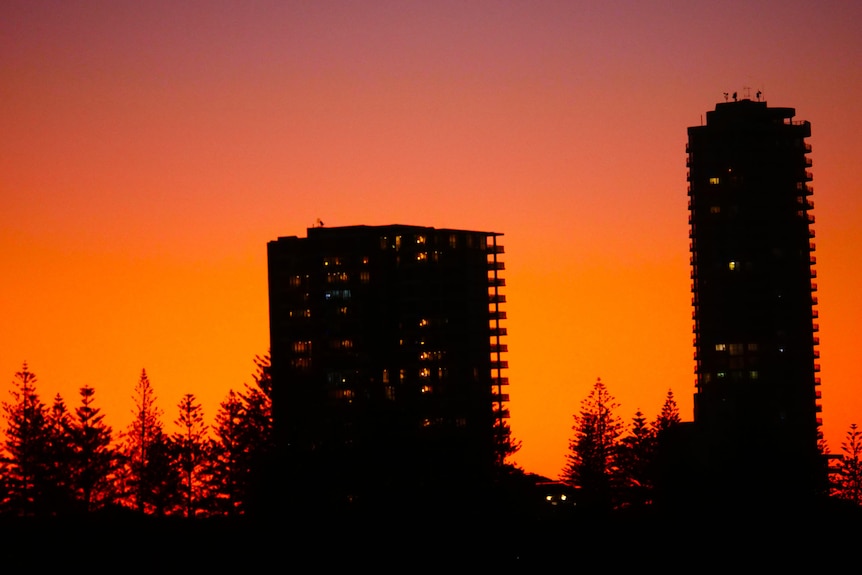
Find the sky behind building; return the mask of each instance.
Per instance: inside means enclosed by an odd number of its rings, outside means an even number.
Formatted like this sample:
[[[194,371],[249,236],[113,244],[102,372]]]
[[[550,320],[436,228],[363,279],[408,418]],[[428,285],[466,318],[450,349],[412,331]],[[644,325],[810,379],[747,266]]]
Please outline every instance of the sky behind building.
[[[725,93],[762,94],[770,106],[795,107],[798,119],[811,121],[824,433],[835,452],[850,422],[862,420],[862,368],[857,359],[862,232],[861,161],[862,40],[857,32],[862,10],[855,2],[471,2],[68,2],[8,1],[0,5],[0,357],[0,397],[23,361],[28,361],[46,401],[59,392],[73,405],[83,384],[96,387],[96,400],[117,430],[129,422],[134,384],[145,367],[170,423],[183,393],[196,393],[211,419],[228,390],[252,381],[253,357],[267,350],[266,242],[283,235],[301,235],[319,219],[332,226],[401,224],[495,231],[505,233],[511,427],[524,446],[515,460],[529,471],[556,476],[564,462],[574,413],[598,376],[622,405],[619,415],[657,414],[668,388],[674,391],[685,419],[691,419],[694,382],[685,159],[686,127],[699,124]]]

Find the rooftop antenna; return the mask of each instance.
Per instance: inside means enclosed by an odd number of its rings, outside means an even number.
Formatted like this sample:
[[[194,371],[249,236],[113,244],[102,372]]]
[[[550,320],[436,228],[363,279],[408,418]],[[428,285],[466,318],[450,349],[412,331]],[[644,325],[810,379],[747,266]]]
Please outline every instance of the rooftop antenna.
[[[756,95],[757,101],[761,101],[762,93],[761,89],[756,92]]]
[[[726,103],[728,100],[729,95],[728,92],[724,92],[724,94],[723,92],[724,97]]]
[[[315,227],[319,227],[320,228],[324,227],[324,222],[319,218],[317,218]]]
[[[734,92],[732,96],[732,97],[735,103],[737,100],[737,92]]]

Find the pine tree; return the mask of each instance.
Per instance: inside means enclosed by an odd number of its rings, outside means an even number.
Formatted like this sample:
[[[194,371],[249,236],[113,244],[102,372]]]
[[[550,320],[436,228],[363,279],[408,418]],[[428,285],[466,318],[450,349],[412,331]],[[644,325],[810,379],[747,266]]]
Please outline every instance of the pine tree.
[[[244,510],[247,477],[246,454],[248,448],[243,423],[244,412],[242,398],[231,389],[227,397],[221,403],[215,418],[214,440],[211,445],[210,487],[213,504],[213,510],[216,514],[231,516],[243,514]]]
[[[81,404],[75,409],[71,424],[71,431],[74,464],[71,479],[74,494],[84,512],[92,512],[110,503],[114,495],[112,477],[117,465],[117,456],[112,447],[112,428],[103,422],[104,415],[100,413],[100,409],[93,406],[95,390],[91,387],[85,386],[79,390]]]
[[[144,369],[135,388],[135,404],[134,417],[125,434],[125,443],[123,447],[125,466],[124,474],[126,499],[138,512],[163,515],[171,511],[172,501],[175,497],[178,480],[171,458],[171,447],[169,439],[164,432],[161,420],[162,412],[156,405],[156,397]]]
[[[857,424],[853,423],[847,433],[845,441],[841,445],[842,456],[838,468],[838,494],[840,498],[858,505],[862,504],[862,430],[857,429]]]
[[[44,514],[46,510],[44,496],[50,485],[51,472],[50,441],[48,426],[48,409],[41,401],[36,390],[37,379],[25,362],[20,372],[16,372],[11,392],[12,402],[2,402],[6,423],[5,437],[6,465],[6,496],[2,506],[10,513],[26,516]]]
[[[673,392],[669,389],[667,393],[666,398],[659,415],[653,424],[656,435],[660,435],[670,429],[679,424],[681,420],[678,407],[674,398]]]
[[[581,408],[578,414],[574,415],[574,437],[571,441],[566,465],[562,473],[563,480],[579,489],[581,500],[585,506],[602,510],[610,509],[614,505],[619,479],[619,439],[624,429],[623,421],[613,413],[619,406],[599,378],[588,396],[581,403]]]
[[[65,513],[71,510],[74,499],[71,482],[73,467],[73,451],[71,431],[71,417],[59,392],[55,397],[52,406],[47,412],[48,461],[50,470],[45,493],[43,494],[45,507],[52,513]]]
[[[175,423],[180,431],[174,433],[172,439],[181,476],[179,488],[183,503],[185,516],[194,518],[198,507],[204,498],[202,474],[207,462],[208,455],[207,426],[204,422],[203,408],[197,401],[194,395],[189,393],[183,396],[178,406],[179,416]]]

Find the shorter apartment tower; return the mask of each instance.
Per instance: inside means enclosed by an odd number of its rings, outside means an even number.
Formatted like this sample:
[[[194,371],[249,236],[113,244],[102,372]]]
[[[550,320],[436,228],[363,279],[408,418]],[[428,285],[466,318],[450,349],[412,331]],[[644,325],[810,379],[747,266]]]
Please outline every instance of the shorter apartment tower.
[[[398,225],[308,228],[306,237],[282,237],[268,243],[268,265],[274,422],[286,487],[292,500],[334,505],[388,502],[397,505],[421,504],[438,497],[464,496],[488,486],[498,453],[497,444],[506,413],[505,336],[500,254],[499,233]]]

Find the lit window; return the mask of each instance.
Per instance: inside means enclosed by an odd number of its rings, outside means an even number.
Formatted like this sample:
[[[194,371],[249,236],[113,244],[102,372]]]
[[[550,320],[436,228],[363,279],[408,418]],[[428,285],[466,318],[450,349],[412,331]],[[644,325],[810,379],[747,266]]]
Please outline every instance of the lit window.
[[[718,372],[717,375],[718,378],[721,379],[725,378],[726,377],[726,373],[724,372]]]
[[[757,380],[758,378],[758,371],[754,370],[753,370],[749,372],[749,379],[753,380]]]
[[[709,178],[709,184],[712,185],[717,185],[720,183],[720,179],[717,177],[713,177]]]
[[[715,345],[715,350],[718,351],[725,351],[726,349],[726,344],[720,343]]]
[[[425,394],[433,392],[432,391],[432,387],[429,385],[423,385],[421,389],[421,393]]]
[[[401,236],[395,236],[395,249],[400,249],[401,245]]]
[[[297,275],[293,275],[290,279],[290,285],[296,287],[301,285],[301,276]]]
[[[420,252],[416,254],[416,260],[419,261],[426,261],[427,259],[427,252]]]
[[[425,327],[429,325],[429,323],[428,319],[424,318],[421,318],[419,322],[419,327]]]
[[[293,343],[293,351],[297,353],[306,353],[311,351],[312,343],[311,341],[297,341]]]
[[[457,235],[455,234],[450,234],[449,237],[449,247],[452,248],[456,248],[457,246]]]
[[[416,244],[425,244],[426,242],[426,236],[422,235],[417,235],[416,238]]]
[[[429,368],[424,368],[420,369],[419,374],[420,378],[424,379],[428,379],[430,377],[430,373],[431,373]]]
[[[388,400],[394,400],[395,398],[395,389],[392,385],[387,385],[384,390],[385,396]]]
[[[735,271],[740,268],[739,267],[739,262],[735,261],[730,261],[728,264],[728,269],[731,271]]]

